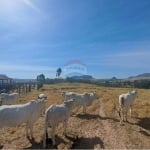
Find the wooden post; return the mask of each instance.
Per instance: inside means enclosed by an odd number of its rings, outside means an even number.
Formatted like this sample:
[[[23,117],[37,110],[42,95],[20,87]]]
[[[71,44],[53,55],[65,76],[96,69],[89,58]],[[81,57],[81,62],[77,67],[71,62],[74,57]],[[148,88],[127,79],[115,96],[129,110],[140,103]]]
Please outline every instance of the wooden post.
[[[19,94],[20,97],[21,95],[21,86],[19,84],[19,90],[18,88]]]
[[[31,84],[29,84],[29,92],[31,92]]]

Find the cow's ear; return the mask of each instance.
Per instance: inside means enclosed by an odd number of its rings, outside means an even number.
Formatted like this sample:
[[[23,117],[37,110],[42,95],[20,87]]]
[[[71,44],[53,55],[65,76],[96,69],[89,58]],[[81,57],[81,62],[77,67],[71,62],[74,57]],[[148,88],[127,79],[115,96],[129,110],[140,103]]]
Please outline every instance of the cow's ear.
[[[92,90],[92,93],[96,94],[96,93],[95,89],[93,92]]]

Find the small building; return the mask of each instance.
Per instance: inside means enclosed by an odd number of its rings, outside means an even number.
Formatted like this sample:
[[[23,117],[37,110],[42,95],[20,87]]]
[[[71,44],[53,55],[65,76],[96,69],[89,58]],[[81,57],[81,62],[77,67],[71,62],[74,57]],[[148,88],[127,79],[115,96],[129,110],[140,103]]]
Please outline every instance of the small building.
[[[5,89],[9,90],[10,88],[11,90],[12,84],[13,79],[8,77],[8,76],[1,74],[0,75],[0,90]]]

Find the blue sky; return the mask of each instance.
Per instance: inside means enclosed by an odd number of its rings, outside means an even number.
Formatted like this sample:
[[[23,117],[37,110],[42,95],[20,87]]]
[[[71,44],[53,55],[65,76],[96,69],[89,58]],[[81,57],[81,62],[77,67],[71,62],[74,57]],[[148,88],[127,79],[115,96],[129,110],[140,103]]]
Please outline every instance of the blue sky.
[[[46,77],[55,78],[56,70],[59,67],[63,68],[66,63],[71,60],[79,60],[85,63],[87,68],[87,74],[91,75],[97,78],[110,78],[114,76],[119,78],[123,78],[141,73],[150,72],[150,0],[70,0],[4,0],[0,0],[0,74],[6,74],[11,77],[16,78],[35,78],[38,74],[43,73]]]

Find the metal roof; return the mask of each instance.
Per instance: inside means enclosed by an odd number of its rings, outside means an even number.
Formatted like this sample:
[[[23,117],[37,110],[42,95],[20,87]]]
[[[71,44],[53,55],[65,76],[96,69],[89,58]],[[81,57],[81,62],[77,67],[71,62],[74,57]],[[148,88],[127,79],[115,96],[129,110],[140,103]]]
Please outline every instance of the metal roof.
[[[13,79],[8,77],[8,76],[1,74],[0,75],[0,80],[10,80]]]

